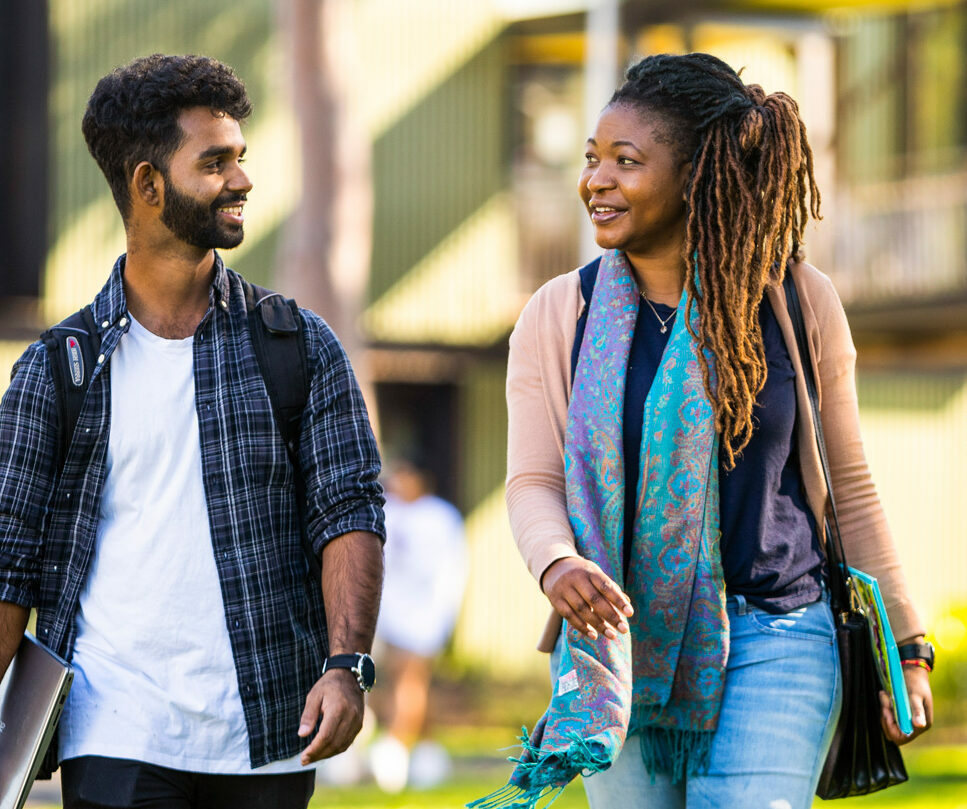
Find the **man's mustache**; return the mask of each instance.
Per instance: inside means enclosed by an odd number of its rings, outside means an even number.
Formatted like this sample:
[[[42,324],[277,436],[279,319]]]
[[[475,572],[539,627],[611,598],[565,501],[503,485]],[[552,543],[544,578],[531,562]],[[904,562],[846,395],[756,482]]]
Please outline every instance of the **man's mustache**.
[[[214,201],[211,206],[213,210],[222,207],[229,206],[235,204],[247,202],[247,195],[243,193],[241,194],[233,194],[221,196]]]

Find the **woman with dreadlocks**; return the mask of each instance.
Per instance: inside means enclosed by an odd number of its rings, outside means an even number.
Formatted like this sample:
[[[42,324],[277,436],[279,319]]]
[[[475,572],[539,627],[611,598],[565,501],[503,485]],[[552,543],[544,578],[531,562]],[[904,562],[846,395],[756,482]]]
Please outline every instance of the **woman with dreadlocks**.
[[[510,420],[507,500],[513,530],[524,559],[555,610],[541,647],[551,655],[555,686],[550,708],[531,735],[509,786],[475,805],[529,807],[583,770],[591,807],[803,807],[809,807],[841,705],[835,631],[824,580],[823,522],[826,494],[795,337],[780,281],[791,271],[802,302],[848,560],[879,579],[896,636],[915,661],[928,652],[867,467],[859,436],[854,373],[855,352],[841,304],[827,277],[800,260],[804,225],[820,211],[810,149],[795,101],[783,93],[767,95],[714,56],[649,56],[631,68],[589,137],[579,191],[604,255],[585,267],[551,280],[528,303],[511,337],[507,390]],[[905,666],[916,735],[933,721],[927,664]],[[885,707],[884,730],[897,742],[906,741]]]

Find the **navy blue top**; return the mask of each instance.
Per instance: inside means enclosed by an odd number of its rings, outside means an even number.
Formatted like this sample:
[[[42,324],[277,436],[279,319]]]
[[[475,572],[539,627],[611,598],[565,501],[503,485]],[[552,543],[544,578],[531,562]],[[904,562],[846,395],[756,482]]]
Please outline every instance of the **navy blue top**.
[[[765,296],[758,310],[767,363],[767,380],[755,403],[753,436],[729,472],[720,460],[720,504],[721,550],[727,593],[743,595],[751,604],[772,612],[785,612],[820,598],[823,560],[814,518],[806,502],[797,449],[795,374],[778,322]],[[623,424],[626,493],[625,504],[625,565],[627,569],[638,482],[644,404],[675,321],[671,319],[667,333],[662,334],[660,324],[646,302],[641,301],[630,351],[625,393]],[[572,378],[587,320],[587,306],[579,319],[572,354]],[[589,301],[597,270],[597,262],[582,271],[582,290]],[[672,307],[652,303],[663,322],[674,312]]]

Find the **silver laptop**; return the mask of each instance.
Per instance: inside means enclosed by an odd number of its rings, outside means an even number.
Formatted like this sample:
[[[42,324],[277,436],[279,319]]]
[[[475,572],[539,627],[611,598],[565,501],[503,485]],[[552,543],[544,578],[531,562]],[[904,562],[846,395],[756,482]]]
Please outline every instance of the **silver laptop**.
[[[73,679],[73,672],[68,664],[41,644],[30,633],[25,633],[18,650],[0,685],[0,809],[22,809],[29,791],[49,745]]]

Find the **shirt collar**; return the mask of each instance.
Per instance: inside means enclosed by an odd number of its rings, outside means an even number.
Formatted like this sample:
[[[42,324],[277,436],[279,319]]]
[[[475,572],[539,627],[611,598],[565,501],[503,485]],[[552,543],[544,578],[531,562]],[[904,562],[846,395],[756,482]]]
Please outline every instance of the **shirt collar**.
[[[127,254],[122,254],[116,261],[105,285],[95,298],[91,306],[95,322],[102,332],[120,320],[127,312],[126,302],[123,285],[123,275]],[[214,251],[214,275],[210,295],[210,301],[213,306],[223,300],[229,302],[230,290],[228,272],[219,254]]]
[[[230,287],[228,273],[223,261],[216,250],[214,254],[215,263],[214,268],[215,272],[212,284],[212,290],[214,297],[213,303],[216,304],[222,301],[230,301]]]

